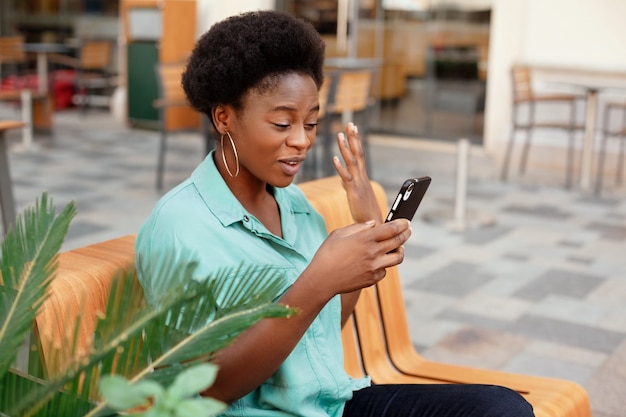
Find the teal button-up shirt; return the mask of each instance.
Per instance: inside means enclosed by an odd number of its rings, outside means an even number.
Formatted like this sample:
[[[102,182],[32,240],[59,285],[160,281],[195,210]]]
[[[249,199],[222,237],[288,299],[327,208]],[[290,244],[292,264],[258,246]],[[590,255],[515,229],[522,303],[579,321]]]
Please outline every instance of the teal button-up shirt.
[[[197,272],[199,277],[209,276],[226,267],[238,268],[242,263],[279,270],[286,278],[284,291],[292,284],[306,267],[327,235],[323,219],[311,206],[296,185],[272,189],[280,210],[283,238],[277,237],[242,206],[228,188],[215,166],[212,151],[187,180],[163,196],[139,232],[136,241],[137,267],[139,278],[149,302],[154,302],[164,296],[172,286],[172,282],[155,282],[151,271],[159,266],[159,260],[164,253],[181,260],[193,259],[199,262]],[[323,309],[292,352],[272,377],[255,390],[231,405],[224,416],[276,417],[281,416],[341,416],[346,401],[350,399],[353,391],[369,385],[369,379],[352,379],[344,372],[341,339],[341,298],[337,295]]]

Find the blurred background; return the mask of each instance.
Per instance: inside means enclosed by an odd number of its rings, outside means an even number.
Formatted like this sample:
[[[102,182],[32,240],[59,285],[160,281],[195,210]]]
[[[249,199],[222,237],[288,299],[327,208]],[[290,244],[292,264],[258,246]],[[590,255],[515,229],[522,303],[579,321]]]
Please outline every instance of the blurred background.
[[[324,109],[315,146],[298,181],[333,174],[328,168],[334,135],[348,119],[356,121],[366,143],[372,178],[380,182],[392,199],[404,178],[431,174],[433,182],[413,224],[414,233],[401,271],[413,343],[427,359],[576,380],[589,391],[595,417],[623,416],[626,381],[626,258],[626,186],[623,181],[626,140],[626,56],[624,52],[626,0],[227,0],[1,0],[0,7],[0,229],[4,233],[20,211],[47,190],[59,205],[75,199],[79,210],[63,248],[70,249],[136,232],[159,197],[188,176],[212,146],[211,129],[205,118],[187,106],[180,88],[180,73],[198,37],[216,21],[247,10],[280,9],[311,22],[326,41],[325,83],[319,95]]]

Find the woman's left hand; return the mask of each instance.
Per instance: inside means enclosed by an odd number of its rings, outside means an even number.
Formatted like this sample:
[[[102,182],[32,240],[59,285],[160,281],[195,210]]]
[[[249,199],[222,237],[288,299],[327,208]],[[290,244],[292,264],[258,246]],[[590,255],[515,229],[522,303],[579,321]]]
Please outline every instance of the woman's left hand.
[[[366,167],[365,156],[360,136],[356,127],[352,122],[347,125],[346,133],[341,132],[337,136],[338,146],[342,157],[345,163],[345,167],[337,156],[333,157],[333,163],[338,174],[342,180],[343,187],[346,191],[353,218],[356,222],[364,222],[370,220],[375,220],[379,225],[382,221],[382,215],[369,179]]]

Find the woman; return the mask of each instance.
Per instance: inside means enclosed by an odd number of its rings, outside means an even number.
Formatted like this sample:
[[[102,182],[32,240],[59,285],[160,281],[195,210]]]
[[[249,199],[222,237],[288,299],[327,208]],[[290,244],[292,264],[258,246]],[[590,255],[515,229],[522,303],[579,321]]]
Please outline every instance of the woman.
[[[204,394],[231,404],[225,416],[350,416],[381,415],[531,416],[531,407],[514,392],[500,387],[403,385],[371,386],[368,379],[351,379],[343,370],[340,331],[355,305],[360,289],[373,285],[384,277],[386,268],[403,262],[403,245],[411,234],[408,220],[384,223],[368,179],[358,129],[350,123],[345,134],[338,134],[338,145],[343,161],[336,157],[332,160],[346,191],[355,223],[327,235],[323,221],[292,183],[314,142],[319,109],[318,92],[323,80],[324,43],[310,24],[276,11],[244,13],[215,24],[197,43],[183,75],[183,87],[192,106],[209,117],[220,137],[216,147],[186,180],[163,197],[140,231],[136,243],[138,271],[148,299],[154,301],[167,294],[168,282],[153,282],[151,271],[165,253],[182,259],[197,258],[201,277],[226,267],[238,267],[242,262],[279,270],[288,278],[279,302],[299,308],[299,314],[287,320],[264,320],[255,325],[218,354],[219,373],[213,386]]]

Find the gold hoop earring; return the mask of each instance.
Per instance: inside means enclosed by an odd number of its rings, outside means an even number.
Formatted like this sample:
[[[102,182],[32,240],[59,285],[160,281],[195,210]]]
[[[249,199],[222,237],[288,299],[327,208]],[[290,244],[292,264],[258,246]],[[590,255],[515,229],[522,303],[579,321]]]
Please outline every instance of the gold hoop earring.
[[[220,140],[221,154],[224,165],[229,175],[233,178],[238,176],[240,169],[238,154],[232,137],[227,130],[226,133],[221,135]],[[224,149],[224,136],[228,136],[233,150],[236,161],[236,170],[234,176],[230,169],[226,160]]]

